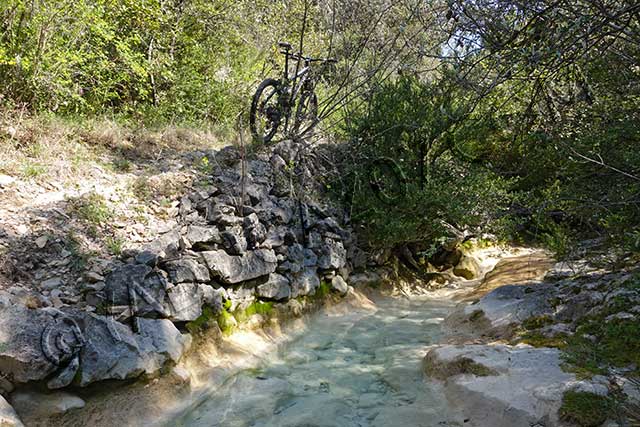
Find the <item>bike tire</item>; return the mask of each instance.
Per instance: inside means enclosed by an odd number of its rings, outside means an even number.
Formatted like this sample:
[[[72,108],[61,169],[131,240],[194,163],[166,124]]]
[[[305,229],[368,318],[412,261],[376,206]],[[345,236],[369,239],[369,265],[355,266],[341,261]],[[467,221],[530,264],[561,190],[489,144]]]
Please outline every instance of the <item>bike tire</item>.
[[[300,137],[305,135],[318,123],[318,102],[316,94],[310,90],[302,93],[296,109],[296,112],[294,126],[295,134]],[[306,122],[304,117],[304,116],[306,116]]]
[[[369,172],[369,184],[371,189],[377,198],[383,203],[389,205],[394,205],[400,202],[405,198],[407,191],[407,180],[401,168],[394,159],[387,157],[380,157],[372,162]]]
[[[275,135],[281,122],[282,116],[280,97],[280,81],[270,78],[260,83],[253,97],[250,112],[250,127],[253,137],[260,142],[267,143],[271,141]],[[264,131],[258,127],[260,119],[266,119],[271,126]],[[269,88],[272,88],[273,90],[265,101],[265,105],[261,105],[261,99]],[[266,103],[270,102],[272,97],[275,97],[273,104],[269,105],[265,112]]]

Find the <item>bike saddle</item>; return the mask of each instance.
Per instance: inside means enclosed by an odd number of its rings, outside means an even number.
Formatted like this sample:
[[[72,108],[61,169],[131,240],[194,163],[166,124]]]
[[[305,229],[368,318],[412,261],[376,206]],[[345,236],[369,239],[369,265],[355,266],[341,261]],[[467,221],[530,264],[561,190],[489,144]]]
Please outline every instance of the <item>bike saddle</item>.
[[[290,43],[284,42],[279,42],[278,44],[280,48],[286,49],[287,51],[292,49],[292,47]]]

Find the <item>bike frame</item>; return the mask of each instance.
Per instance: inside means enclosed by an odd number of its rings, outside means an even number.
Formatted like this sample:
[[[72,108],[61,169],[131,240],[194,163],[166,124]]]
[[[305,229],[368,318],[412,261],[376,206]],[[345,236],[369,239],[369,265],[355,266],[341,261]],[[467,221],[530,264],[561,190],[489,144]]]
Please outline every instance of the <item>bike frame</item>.
[[[291,81],[294,86],[289,98],[286,102],[285,105],[286,110],[284,127],[286,132],[288,129],[289,113],[302,89],[304,88],[305,84],[309,79],[309,73],[311,69],[310,63],[306,60],[303,67],[291,79],[289,76],[289,59],[291,55],[287,53],[285,56],[285,61],[283,85],[283,89],[291,87],[290,83]],[[303,59],[299,58],[298,57],[298,63]],[[287,93],[283,91],[281,95]]]

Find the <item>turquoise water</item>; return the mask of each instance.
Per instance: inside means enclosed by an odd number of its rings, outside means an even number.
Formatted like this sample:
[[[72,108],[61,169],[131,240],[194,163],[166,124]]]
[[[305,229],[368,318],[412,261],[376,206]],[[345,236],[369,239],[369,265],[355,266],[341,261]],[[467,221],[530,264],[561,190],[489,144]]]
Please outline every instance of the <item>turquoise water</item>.
[[[437,343],[441,336],[440,324],[453,305],[451,301],[437,301],[425,299],[385,299],[377,303],[377,311],[353,310],[347,314],[336,316],[318,314],[310,322],[306,331],[271,353],[267,354],[254,369],[243,371],[230,378],[220,387],[206,394],[176,418],[166,424],[171,426],[272,427],[347,427],[356,426],[387,427],[406,426],[427,427],[459,425],[448,416],[445,400],[437,385],[426,381],[421,373],[421,361],[428,345]]]

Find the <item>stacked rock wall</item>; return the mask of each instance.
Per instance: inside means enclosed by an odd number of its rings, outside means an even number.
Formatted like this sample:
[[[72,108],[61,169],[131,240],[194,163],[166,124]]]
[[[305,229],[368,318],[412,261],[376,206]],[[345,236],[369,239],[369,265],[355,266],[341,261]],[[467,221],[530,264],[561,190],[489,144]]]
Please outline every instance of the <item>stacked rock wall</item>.
[[[209,183],[184,196],[180,202],[180,226],[130,254],[115,266],[103,284],[86,295],[87,309],[62,308],[27,309],[0,295],[0,392],[10,391],[13,385],[34,381],[46,381],[49,388],[61,388],[73,384],[82,386],[108,379],[124,379],[158,372],[166,363],[178,361],[191,344],[191,336],[182,332],[185,324],[201,317],[206,306],[210,312],[244,309],[257,300],[279,302],[314,294],[325,280],[339,294],[347,293],[347,281],[352,270],[363,266],[363,253],[356,248],[351,231],[343,225],[341,209],[320,202],[322,187],[316,178],[324,173],[319,163],[300,156],[301,145],[286,140],[263,153],[242,162],[238,150],[230,147],[218,153],[211,163],[215,166]]]

